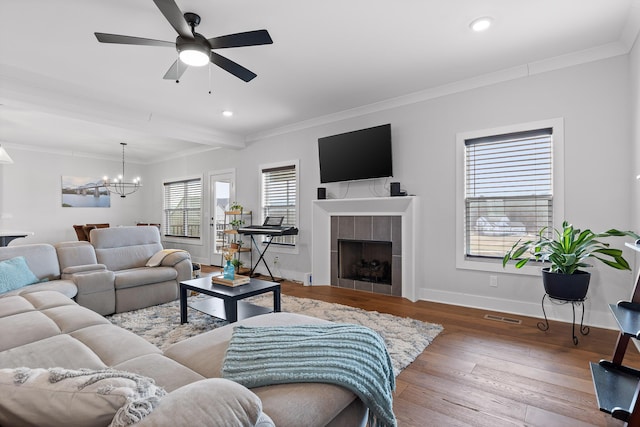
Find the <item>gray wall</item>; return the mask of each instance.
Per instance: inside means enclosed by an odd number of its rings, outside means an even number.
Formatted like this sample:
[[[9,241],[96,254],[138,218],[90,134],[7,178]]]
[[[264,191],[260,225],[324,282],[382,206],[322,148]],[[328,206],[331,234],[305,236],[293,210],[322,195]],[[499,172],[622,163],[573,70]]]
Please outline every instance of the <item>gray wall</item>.
[[[73,237],[70,225],[77,222],[133,223],[137,220],[160,221],[162,205],[162,180],[200,174],[207,185],[209,172],[233,168],[237,176],[237,198],[246,208],[257,211],[259,204],[259,164],[298,159],[300,163],[300,242],[298,254],[271,253],[269,258],[279,255],[279,273],[288,278],[302,280],[304,273],[311,270],[311,203],[320,184],[317,155],[317,138],[385,123],[392,123],[394,176],[408,192],[421,198],[421,229],[418,238],[423,256],[418,271],[421,298],[449,303],[538,316],[543,292],[539,277],[514,274],[509,270],[498,273],[498,288],[489,287],[489,275],[494,273],[455,269],[456,133],[562,117],[565,129],[565,217],[579,227],[600,230],[612,227],[640,229],[636,174],[640,173],[640,155],[637,151],[639,98],[638,47],[632,54],[514,79],[478,88],[288,132],[276,132],[251,142],[241,151],[219,150],[139,168],[145,186],[140,192],[123,201],[113,200],[111,209],[62,210],[58,200],[60,175],[84,173],[117,165],[58,156],[54,163],[48,160],[52,155],[11,149],[16,164],[2,167],[3,210],[12,212],[13,218],[2,223],[3,228],[26,228],[36,232],[31,241],[55,241]],[[606,304],[628,297],[633,280],[632,273],[612,271],[594,267],[585,321],[591,324],[613,326]],[[388,194],[385,179],[372,182],[327,185],[330,196],[353,198]],[[208,240],[196,245],[170,244],[188,249],[196,261],[208,261]],[[572,311],[567,307],[554,307],[548,313],[553,317],[570,321]],[[43,213],[52,223],[43,224]],[[22,186],[28,186],[30,194],[26,196]],[[635,261],[635,253],[627,253],[631,261]]]

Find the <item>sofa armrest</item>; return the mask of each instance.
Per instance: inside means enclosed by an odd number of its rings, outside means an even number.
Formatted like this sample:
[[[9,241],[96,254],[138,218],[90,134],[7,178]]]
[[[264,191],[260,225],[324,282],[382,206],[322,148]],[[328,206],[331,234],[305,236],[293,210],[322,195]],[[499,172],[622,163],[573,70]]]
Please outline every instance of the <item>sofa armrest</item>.
[[[179,388],[162,398],[157,408],[149,415],[135,425],[141,427],[182,427],[203,426],[216,427],[243,426],[252,427],[258,425],[262,427],[274,426],[273,422],[262,412],[262,403],[258,396],[240,384],[220,378],[212,378],[198,381]]]
[[[73,267],[67,267],[61,278],[72,281],[75,285],[77,289],[77,295],[74,297],[77,303],[94,311],[102,315],[114,314],[115,310],[115,272],[108,270],[101,264],[94,264],[89,266],[77,266],[80,267],[87,267],[85,269]],[[102,268],[90,268],[88,267],[100,267]],[[75,271],[71,274],[67,271]]]
[[[106,270],[106,266],[103,264],[90,264],[86,265],[71,266],[67,267],[62,271],[62,279],[71,279],[71,275],[78,273],[93,271],[99,271]]]
[[[168,255],[162,260],[161,265],[175,268],[177,271],[177,281],[179,282],[192,279],[193,269],[189,252],[185,251],[177,251],[179,252],[174,252]]]

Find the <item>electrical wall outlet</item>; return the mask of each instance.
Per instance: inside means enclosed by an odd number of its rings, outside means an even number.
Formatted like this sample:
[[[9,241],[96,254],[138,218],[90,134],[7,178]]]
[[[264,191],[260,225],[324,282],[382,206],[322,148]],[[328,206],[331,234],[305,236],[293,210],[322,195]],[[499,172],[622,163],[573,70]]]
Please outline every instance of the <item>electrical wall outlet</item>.
[[[274,256],[273,263],[275,265],[277,265],[279,262],[279,258],[277,255],[275,258]]]
[[[498,277],[495,275],[491,275],[490,277],[489,286],[492,287],[498,287]]]

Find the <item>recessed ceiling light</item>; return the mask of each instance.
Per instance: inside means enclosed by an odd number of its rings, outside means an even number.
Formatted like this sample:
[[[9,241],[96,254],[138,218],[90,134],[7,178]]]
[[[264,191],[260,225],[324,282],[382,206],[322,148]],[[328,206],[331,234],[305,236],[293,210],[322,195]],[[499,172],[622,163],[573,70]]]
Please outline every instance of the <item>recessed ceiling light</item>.
[[[222,112],[222,115],[225,117],[231,117],[233,116],[233,112],[229,110],[226,110]]]
[[[491,17],[482,17],[476,19],[470,23],[470,27],[473,31],[480,32],[487,30],[492,24],[493,20]]]

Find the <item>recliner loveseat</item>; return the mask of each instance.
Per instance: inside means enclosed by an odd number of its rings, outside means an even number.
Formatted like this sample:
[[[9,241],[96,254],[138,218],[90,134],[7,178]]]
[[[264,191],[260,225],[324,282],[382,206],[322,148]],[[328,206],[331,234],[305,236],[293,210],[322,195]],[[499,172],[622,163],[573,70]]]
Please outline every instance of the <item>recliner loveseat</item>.
[[[79,303],[103,315],[138,309],[171,301],[177,299],[179,282],[192,278],[192,266],[189,252],[183,251],[163,250],[158,228],[151,226],[142,227],[132,226],[95,229],[91,231],[91,242],[63,242],[51,245],[45,243],[4,247],[0,247],[0,261],[24,255],[28,267],[35,275],[39,282],[4,293],[0,297],[27,293],[43,290],[56,290],[75,300]],[[152,258],[158,261],[149,263]]]

